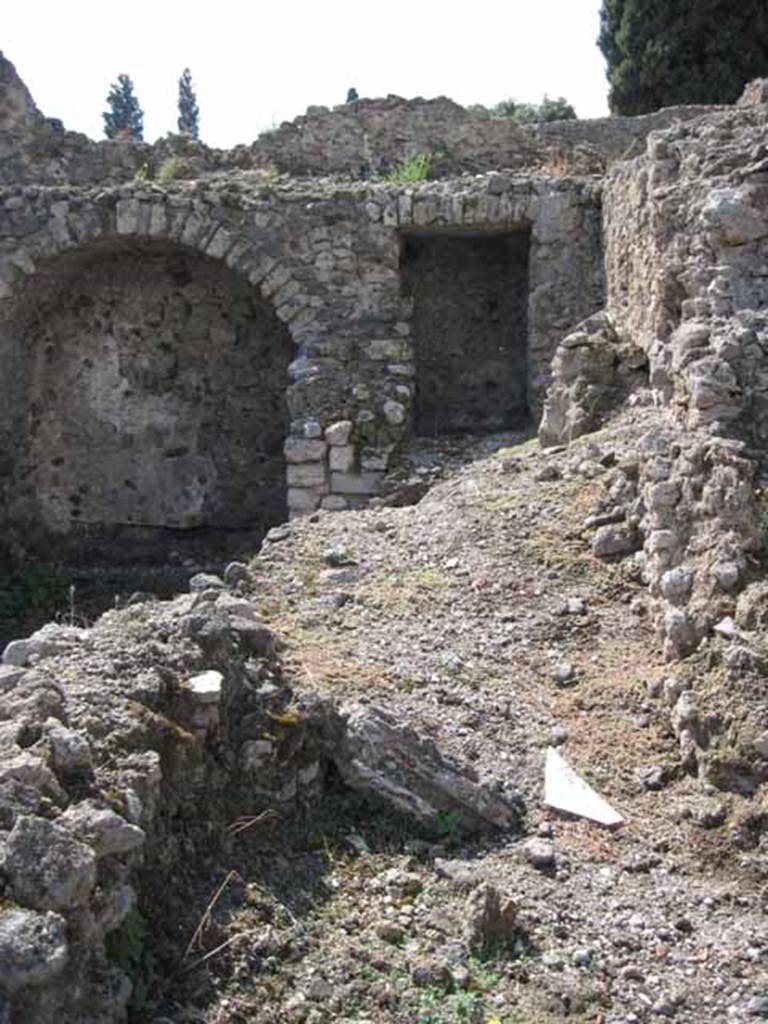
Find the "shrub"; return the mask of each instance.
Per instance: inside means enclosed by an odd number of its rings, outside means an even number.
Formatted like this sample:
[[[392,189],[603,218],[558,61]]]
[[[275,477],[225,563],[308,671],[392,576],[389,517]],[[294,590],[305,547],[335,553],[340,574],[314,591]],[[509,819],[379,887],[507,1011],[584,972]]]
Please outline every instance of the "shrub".
[[[193,176],[193,170],[189,161],[178,155],[174,155],[167,158],[161,163],[157,171],[156,180],[161,184],[167,184],[172,181]]]
[[[495,105],[491,112],[499,116],[507,117],[519,124],[524,124],[578,119],[576,113],[572,105],[564,97],[550,98],[546,93],[540,104],[522,103],[510,98]]]
[[[432,155],[428,153],[419,153],[405,158],[388,171],[385,177],[386,182],[396,184],[404,184],[428,180],[431,168]]]

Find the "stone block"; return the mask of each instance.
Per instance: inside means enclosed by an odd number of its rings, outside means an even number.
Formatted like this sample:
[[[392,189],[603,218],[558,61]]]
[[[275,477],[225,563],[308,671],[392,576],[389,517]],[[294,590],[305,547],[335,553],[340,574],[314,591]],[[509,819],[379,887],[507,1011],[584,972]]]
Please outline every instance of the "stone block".
[[[22,815],[17,820],[7,840],[5,863],[5,872],[9,880],[11,897],[36,910],[68,911],[87,903],[96,882],[96,864],[93,849],[71,837],[67,830],[56,824],[35,816]]]
[[[261,288],[262,296],[267,299],[271,296],[290,280],[290,273],[284,266],[278,265],[264,278]]]
[[[17,667],[21,667],[27,665],[29,654],[29,643],[27,639],[11,640],[6,646],[3,652],[2,659],[2,664]]]
[[[299,285],[295,280],[289,279],[286,283],[276,290],[271,297],[274,306],[278,308],[289,304],[298,297],[298,302],[294,302],[299,306],[303,306],[306,301],[305,297],[300,294],[301,290]]]
[[[180,240],[183,244],[194,247],[206,225],[202,218],[195,213],[190,213],[186,220],[182,231]]]
[[[265,740],[250,740],[243,743],[241,747],[241,762],[245,770],[256,770],[260,768],[271,759],[274,748],[272,742]]]
[[[404,423],[407,415],[406,408],[399,402],[389,399],[383,403],[383,410],[385,418],[390,425],[397,426]]]
[[[331,471],[335,471],[347,473],[353,469],[355,460],[355,451],[354,447],[350,445],[344,446],[335,446],[330,449],[329,459]]]
[[[400,338],[394,339],[373,339],[365,344],[364,349],[368,358],[375,361],[399,361],[407,357],[407,344]]]
[[[271,257],[263,257],[251,268],[248,274],[248,279],[251,284],[256,285],[260,284],[276,265],[276,261]]]
[[[135,234],[138,229],[138,225],[140,209],[139,201],[135,199],[122,199],[116,203],[116,230],[119,235]]]
[[[126,854],[142,846],[146,838],[145,832],[138,826],[131,824],[109,807],[104,807],[93,801],[84,801],[78,804],[70,806],[58,820],[58,824],[69,830],[79,841],[92,847],[97,858]]]
[[[313,418],[305,421],[303,425],[303,431],[305,439],[318,439],[323,437],[323,430],[318,420]]]
[[[324,462],[318,462],[316,463],[308,463],[288,465],[287,470],[287,482],[290,487],[314,487],[322,485],[326,482],[326,471]]]
[[[413,198],[409,191],[398,196],[397,204],[398,216],[398,221],[401,226],[410,225],[412,220]]]
[[[214,258],[222,258],[232,244],[232,237],[227,229],[221,226],[217,228],[205,247],[205,252],[210,256]]]
[[[284,451],[287,462],[295,464],[321,461],[325,458],[327,447],[325,441],[317,439],[295,438],[288,438],[284,447]]]
[[[359,474],[338,472],[332,472],[331,477],[331,491],[335,494],[367,495],[377,493],[379,489],[383,475],[381,472],[368,472]]]
[[[325,510],[336,511],[345,510],[348,506],[347,499],[340,495],[335,495],[331,494],[323,498],[321,502],[321,508]]]
[[[62,972],[68,960],[67,923],[63,916],[50,912],[43,914],[10,905],[0,916],[0,958],[4,988],[11,994],[18,989],[49,984]]]
[[[150,236],[155,237],[164,235],[167,230],[167,211],[165,205],[156,203],[151,206],[149,221],[149,232]]]
[[[436,201],[431,198],[418,200],[413,207],[413,223],[418,226],[425,226],[434,222],[438,216],[438,206]]]
[[[195,702],[203,705],[216,704],[220,701],[223,681],[222,673],[216,670],[208,670],[191,677],[187,682],[187,687]]]
[[[415,375],[415,366],[411,363],[392,363],[387,365],[387,371],[390,376],[397,379],[412,379]]]
[[[287,502],[291,514],[300,514],[310,512],[316,510],[319,504],[321,497],[315,489],[307,488],[289,487],[287,494]]]
[[[382,471],[386,470],[388,463],[388,456],[385,454],[369,454],[362,456],[360,465],[362,470],[367,470]]]
[[[328,444],[332,446],[343,446],[348,444],[353,425],[348,419],[331,424],[325,431],[325,438]]]

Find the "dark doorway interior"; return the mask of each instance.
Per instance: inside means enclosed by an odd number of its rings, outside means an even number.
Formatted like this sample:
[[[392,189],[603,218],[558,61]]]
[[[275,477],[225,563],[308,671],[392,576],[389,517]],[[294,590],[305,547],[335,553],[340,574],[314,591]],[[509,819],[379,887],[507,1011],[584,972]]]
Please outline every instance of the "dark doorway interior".
[[[516,231],[511,233],[478,235],[414,234],[403,237],[401,268],[404,292],[413,299],[412,331],[416,366],[415,432],[422,436],[496,432],[521,426],[528,417],[526,364],[529,231]]]

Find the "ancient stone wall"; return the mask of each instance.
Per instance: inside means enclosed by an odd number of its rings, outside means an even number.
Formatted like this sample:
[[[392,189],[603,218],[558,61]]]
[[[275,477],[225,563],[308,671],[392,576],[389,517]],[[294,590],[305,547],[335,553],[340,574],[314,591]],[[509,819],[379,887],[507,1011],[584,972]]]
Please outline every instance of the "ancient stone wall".
[[[411,432],[415,367],[412,300],[402,279],[400,259],[404,235],[523,233],[529,240],[526,369],[514,386],[527,389],[527,407],[537,415],[548,380],[551,356],[564,331],[602,304],[599,191],[588,181],[490,175],[449,182],[427,182],[411,187],[364,183],[347,186],[293,182],[267,187],[258,175],[209,179],[162,188],[145,182],[111,189],[5,188],[0,209],[0,363],[3,377],[20,383],[0,415],[4,517],[14,521],[20,544],[30,542],[32,522],[66,534],[77,520],[111,526],[168,528],[277,522],[280,492],[273,459],[280,435],[284,443],[288,507],[292,513],[359,505],[377,491],[392,451]]]
[[[768,255],[768,160],[764,141],[768,117],[765,89],[752,89],[752,102],[650,135],[645,155],[613,169],[605,183],[604,222],[607,304],[601,332],[592,332],[593,347],[603,360],[601,385],[605,385],[619,364],[622,346],[632,343],[646,354],[653,399],[665,410],[656,433],[646,439],[640,471],[640,491],[634,511],[643,533],[645,574],[656,603],[657,619],[669,658],[687,656],[719,621],[736,614],[736,595],[756,572],[760,513],[754,490],[765,470],[764,447],[768,432],[768,363],[768,295],[765,266]],[[549,440],[563,436],[568,425],[585,421],[582,398],[589,393],[588,376],[569,356],[567,339],[554,364],[557,376],[545,419]],[[568,372],[581,376],[581,390],[566,379]],[[573,347],[589,342],[574,338]]]

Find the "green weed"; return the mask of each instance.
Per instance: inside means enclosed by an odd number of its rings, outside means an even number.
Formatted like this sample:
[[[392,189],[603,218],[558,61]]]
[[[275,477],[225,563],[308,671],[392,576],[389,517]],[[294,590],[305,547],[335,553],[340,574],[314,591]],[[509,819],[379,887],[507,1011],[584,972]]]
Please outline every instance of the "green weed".
[[[768,492],[762,488],[756,488],[754,493],[755,499],[757,517],[758,537],[758,556],[760,564],[764,569],[768,568]]]
[[[429,179],[432,160],[432,155],[428,153],[419,153],[405,158],[390,169],[384,178],[387,182],[393,184],[405,184],[421,182]]]
[[[137,169],[134,175],[134,183],[142,183],[153,179],[152,166],[147,162],[143,162]]]
[[[151,988],[155,978],[154,958],[149,948],[149,925],[138,907],[134,906],[128,913],[120,926],[108,935],[106,941],[106,950],[109,961],[122,969],[132,981],[132,991],[128,1008],[138,1012],[147,1006]]]
[[[434,825],[435,832],[448,848],[454,848],[460,844],[461,838],[461,833],[460,828],[462,816],[462,812],[457,809],[452,810],[440,810],[435,814]]]
[[[191,164],[182,156],[175,155],[167,158],[161,163],[157,171],[156,180],[161,184],[167,184],[175,180],[187,178],[193,176],[193,170]]]

